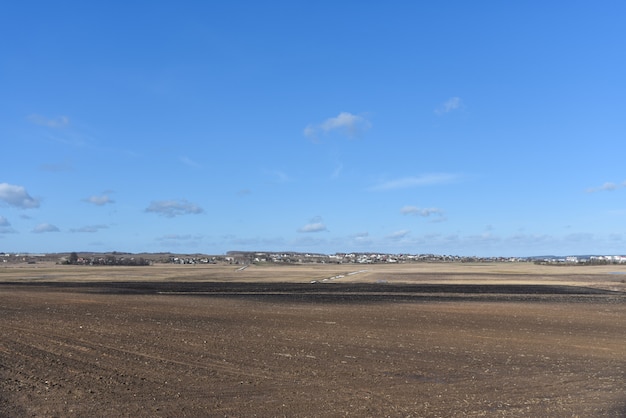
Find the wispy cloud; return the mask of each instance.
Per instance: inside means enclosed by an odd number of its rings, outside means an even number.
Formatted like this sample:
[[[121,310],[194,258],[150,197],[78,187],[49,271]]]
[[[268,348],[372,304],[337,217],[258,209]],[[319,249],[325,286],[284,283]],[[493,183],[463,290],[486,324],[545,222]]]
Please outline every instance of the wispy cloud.
[[[116,202],[106,193],[98,196],[97,195],[91,196],[87,198],[83,199],[83,201],[99,206],[103,206],[107,204],[111,204]]]
[[[333,179],[335,179],[339,178],[343,169],[343,163],[342,165],[341,163],[336,166],[331,175],[332,180]]]
[[[266,170],[265,173],[274,179],[275,182],[280,183],[287,183],[291,181],[292,181],[291,177],[286,173],[280,170]]]
[[[188,234],[167,234],[160,237],[156,238],[156,240],[161,246],[166,248],[171,247],[197,247],[202,244],[204,239],[203,235],[198,234],[194,235]]]
[[[1,216],[0,217],[0,234],[4,234],[15,233],[16,231],[12,228],[10,223],[9,222],[5,217]]]
[[[347,238],[350,245],[362,246],[366,246],[372,244],[373,240],[370,237],[369,233],[367,232],[363,232],[359,233],[356,233]]]
[[[54,225],[47,223],[42,223],[40,224],[39,224],[33,228],[32,232],[35,233],[60,232],[59,228]]]
[[[156,238],[157,241],[181,241],[198,240],[202,239],[202,235],[180,234],[167,234],[160,237]]]
[[[202,168],[202,165],[197,162],[186,156],[179,156],[179,161],[183,164],[191,168],[198,169]]]
[[[161,216],[171,218],[182,215],[191,214],[198,214],[203,212],[203,209],[195,204],[191,203],[186,200],[165,200],[161,201],[153,201],[145,211],[155,213]]]
[[[611,210],[607,210],[607,212],[606,213],[611,216],[617,216],[621,217],[626,216],[626,209],[613,209]]]
[[[371,191],[382,191],[427,186],[450,183],[458,179],[458,175],[443,173],[437,174],[426,174],[421,176],[400,178],[384,182],[370,188]]]
[[[623,183],[619,183],[607,182],[603,184],[603,185],[599,187],[585,189],[587,193],[592,193],[602,191],[613,191],[626,187],[626,181],[621,182]]]
[[[568,234],[563,238],[567,241],[572,242],[578,242],[585,243],[593,241],[594,237],[594,234],[585,232],[579,232],[575,233]]]
[[[410,231],[408,230],[398,230],[400,231],[396,231],[386,236],[388,237],[385,238],[392,240],[399,240],[404,238],[410,234]]]
[[[160,237],[156,238],[156,240],[161,246],[166,248],[177,247],[198,247],[202,242],[204,237],[202,235],[180,234],[167,234]]]
[[[48,118],[37,114],[33,114],[26,117],[30,122],[41,126],[45,126],[51,128],[62,128],[69,125],[70,122],[68,117],[64,116],[60,116],[56,118]]]
[[[300,236],[296,239],[290,242],[289,245],[292,247],[297,247],[309,250],[315,248],[320,248],[328,244],[327,239],[319,236],[305,235],[307,236]]]
[[[0,200],[11,206],[12,206],[24,209],[31,208],[37,208],[40,204],[39,200],[32,198],[27,192],[24,187],[5,183],[0,183]]]
[[[226,243],[230,246],[234,246],[240,249],[247,249],[258,250],[259,248],[280,247],[284,247],[288,245],[283,237],[268,237],[262,238],[256,237],[252,238],[248,237],[239,237],[232,235],[225,235],[220,237],[223,243]]]
[[[33,114],[26,117],[26,120],[33,124],[47,128],[45,135],[43,137],[50,141],[67,146],[81,148],[86,147],[95,148],[99,141],[89,131],[88,127],[82,124],[71,123],[69,117],[65,116],[59,116],[55,118],[51,118],[37,114]]]
[[[316,139],[321,134],[327,134],[333,131],[338,131],[350,137],[356,136],[364,132],[370,128],[371,124],[368,120],[361,116],[355,115],[348,112],[341,112],[338,116],[329,118],[322,122],[317,124],[309,124],[303,131],[304,135],[312,139]]]
[[[496,235],[489,232],[484,232],[477,235],[468,235],[467,239],[478,244],[496,244],[502,241],[502,237]]]
[[[323,221],[321,217],[317,217],[313,219],[309,223],[298,229],[298,232],[305,233],[313,233],[318,232],[327,231],[327,228]]]
[[[442,115],[450,112],[460,108],[463,106],[462,100],[458,97],[452,97],[446,101],[436,108],[434,112],[438,115]]]
[[[414,206],[405,206],[399,211],[404,215],[409,215],[425,217],[429,217],[432,215],[442,217],[444,214],[443,210],[436,208],[422,208]]]
[[[62,163],[46,163],[40,164],[39,169],[43,171],[52,172],[58,172],[71,171],[72,167],[70,163],[68,162],[64,162]]]
[[[93,233],[97,232],[102,229],[106,229],[109,227],[106,225],[87,225],[89,226],[85,226],[78,228],[74,228],[70,229],[70,232],[75,233]]]

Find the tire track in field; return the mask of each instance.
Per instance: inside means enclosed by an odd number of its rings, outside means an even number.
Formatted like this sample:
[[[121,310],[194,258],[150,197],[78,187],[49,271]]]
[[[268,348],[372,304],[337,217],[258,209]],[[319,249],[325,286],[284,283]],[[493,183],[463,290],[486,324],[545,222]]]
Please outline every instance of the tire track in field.
[[[146,360],[157,361],[163,364],[182,366],[191,370],[203,370],[210,376],[212,372],[239,377],[243,376],[266,380],[274,380],[276,377],[261,370],[250,370],[248,365],[245,370],[224,360],[212,359],[208,357],[202,357],[202,361],[188,361],[174,359],[164,356],[126,348],[118,347],[100,342],[93,342],[54,333],[34,331],[18,327],[7,326],[3,329],[11,329],[19,334],[21,339],[26,338],[28,342],[24,343],[13,339],[13,343],[23,347],[19,350],[11,350],[3,349],[0,345],[0,350],[5,352],[9,356],[22,356],[30,350],[39,350],[39,355],[29,357],[36,358],[45,358],[48,353],[71,361],[89,365],[91,367],[98,367],[98,363],[90,359],[75,358],[72,354],[76,354],[80,356],[98,354],[103,357],[115,357],[127,361],[136,361],[146,363]],[[108,369],[99,366],[103,371]],[[67,352],[68,347],[73,353]],[[158,344],[152,347],[160,347]],[[83,366],[80,370],[86,369]]]

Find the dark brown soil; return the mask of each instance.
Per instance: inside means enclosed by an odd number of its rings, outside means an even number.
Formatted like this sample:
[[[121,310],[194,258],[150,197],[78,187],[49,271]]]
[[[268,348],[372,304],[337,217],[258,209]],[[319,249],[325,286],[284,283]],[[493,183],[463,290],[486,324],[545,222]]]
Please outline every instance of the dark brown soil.
[[[0,284],[0,416],[133,416],[264,416],[327,417],[332,416],[453,417],[457,416],[558,417],[626,416],[626,298],[623,293],[563,286],[333,284],[149,283],[144,282],[56,283],[7,284]]]

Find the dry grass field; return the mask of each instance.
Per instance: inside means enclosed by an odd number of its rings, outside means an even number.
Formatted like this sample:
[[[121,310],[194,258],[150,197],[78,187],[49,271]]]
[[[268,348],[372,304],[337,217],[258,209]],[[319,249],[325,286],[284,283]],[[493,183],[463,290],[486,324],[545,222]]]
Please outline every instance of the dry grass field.
[[[0,266],[0,416],[111,416],[148,417],[201,416],[322,417],[337,416],[446,417],[479,416],[532,417],[626,417],[626,266],[541,266],[530,264],[426,264],[253,266],[243,269],[228,265],[158,265],[146,267],[86,267],[45,264]]]

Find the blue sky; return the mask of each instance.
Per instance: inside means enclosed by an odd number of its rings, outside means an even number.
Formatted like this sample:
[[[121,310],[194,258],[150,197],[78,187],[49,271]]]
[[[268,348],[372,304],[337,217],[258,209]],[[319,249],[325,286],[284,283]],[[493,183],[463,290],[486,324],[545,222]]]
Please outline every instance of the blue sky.
[[[332,1],[132,2],[26,1],[3,4],[0,18],[0,252],[100,251],[225,253],[230,250],[424,253],[521,256],[548,254],[626,253],[626,24],[626,3],[620,1],[584,2],[416,2]]]

